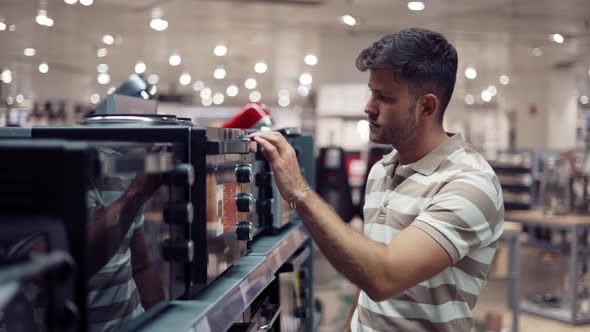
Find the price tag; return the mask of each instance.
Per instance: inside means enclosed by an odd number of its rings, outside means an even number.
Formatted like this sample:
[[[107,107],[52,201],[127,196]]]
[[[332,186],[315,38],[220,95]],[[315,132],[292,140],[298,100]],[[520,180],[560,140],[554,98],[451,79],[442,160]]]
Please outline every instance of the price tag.
[[[194,328],[194,331],[197,332],[211,332],[211,328],[209,324],[208,319],[209,318],[205,317],[204,318],[200,320]]]

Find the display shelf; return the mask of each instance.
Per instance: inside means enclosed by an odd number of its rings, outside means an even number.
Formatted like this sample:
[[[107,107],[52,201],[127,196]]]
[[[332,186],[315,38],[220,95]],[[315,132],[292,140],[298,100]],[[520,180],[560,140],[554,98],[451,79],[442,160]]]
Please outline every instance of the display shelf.
[[[303,229],[302,223],[298,223],[286,226],[278,235],[260,237],[251,243],[251,250],[249,254],[243,257],[209,286],[192,299],[184,301],[174,301],[154,307],[141,318],[123,326],[121,330],[146,331],[189,331],[210,332],[227,331],[232,325],[254,300],[274,279],[276,271],[310,238]]]
[[[502,188],[504,194],[505,204],[505,209],[510,210],[526,210],[531,209],[535,206],[538,190],[539,154],[534,151],[524,151],[498,151],[493,158],[488,158],[489,163],[496,173]]]
[[[536,304],[527,300],[523,300],[520,304],[521,311],[545,317],[565,322],[572,324],[586,324],[590,323],[590,317],[584,318],[578,318],[572,317],[572,314],[569,308],[563,307],[548,307]]]

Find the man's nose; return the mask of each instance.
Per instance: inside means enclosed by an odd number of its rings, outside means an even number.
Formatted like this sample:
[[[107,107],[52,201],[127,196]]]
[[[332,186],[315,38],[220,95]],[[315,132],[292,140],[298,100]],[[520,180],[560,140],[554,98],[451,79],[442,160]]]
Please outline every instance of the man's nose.
[[[367,102],[365,106],[364,112],[367,114],[372,115],[377,114],[377,108],[374,102],[376,100],[371,96]]]

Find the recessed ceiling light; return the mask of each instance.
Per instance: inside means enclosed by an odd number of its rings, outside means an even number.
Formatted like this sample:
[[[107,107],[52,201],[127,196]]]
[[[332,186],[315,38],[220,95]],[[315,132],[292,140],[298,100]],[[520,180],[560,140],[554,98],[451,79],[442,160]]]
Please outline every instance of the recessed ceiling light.
[[[339,21],[343,24],[350,26],[354,26],[358,23],[356,18],[350,15],[344,15],[339,17]]]
[[[35,55],[36,54],[36,50],[33,48],[25,48],[23,53],[24,53],[25,56],[31,57]]]
[[[14,32],[16,29],[16,25],[12,24],[8,26],[9,31]]]
[[[483,91],[482,90],[481,97],[484,102],[488,102],[491,101],[492,97],[492,94],[487,89]]]
[[[48,72],[49,68],[48,64],[45,62],[41,62],[43,63],[39,64],[38,68],[39,72],[43,73],[44,74]]]
[[[106,48],[101,48],[97,50],[97,57],[105,57],[108,53],[108,52]]]
[[[299,86],[297,89],[298,94],[303,97],[305,97],[309,95],[309,88],[305,86]]]
[[[543,54],[541,49],[536,47],[537,48],[530,48],[529,51],[529,55],[537,57],[542,56],[542,54]]]
[[[299,78],[299,80],[300,84],[305,85],[309,85],[311,84],[313,80],[311,74],[307,73],[303,73]]]
[[[72,5],[76,3],[78,1],[76,0],[64,0],[65,3],[69,5]]]
[[[318,59],[316,55],[312,54],[307,54],[304,58],[304,63],[308,65],[313,66],[317,64],[318,63]]]
[[[0,31],[2,31],[6,30],[7,26],[4,22],[0,21]]]
[[[473,95],[469,94],[468,93],[465,97],[465,103],[468,105],[473,105],[475,101],[475,97]]]
[[[97,65],[97,72],[100,73],[104,73],[108,72],[109,68],[108,64],[100,63],[102,64]]]
[[[174,54],[169,57],[169,64],[172,66],[176,66],[180,65],[181,61],[182,61],[181,56],[177,54]]]
[[[150,21],[150,28],[157,31],[163,31],[167,29],[169,25],[167,20],[159,18],[155,18]]]
[[[6,102],[8,105],[12,105],[14,103],[14,99],[10,96],[6,98]]]
[[[230,97],[236,97],[239,92],[239,90],[237,86],[235,85],[229,85],[226,90],[226,94]]]
[[[212,102],[212,98],[208,97],[210,98],[203,98],[201,101],[203,106],[207,106],[206,107],[211,105],[213,101]]]
[[[492,97],[497,95],[497,89],[494,85],[490,85],[487,89],[490,93],[492,96]]]
[[[248,89],[252,89],[256,88],[257,84],[257,82],[256,80],[252,78],[249,78],[245,80],[244,86]]]
[[[222,104],[224,100],[224,94],[219,92],[213,96],[213,103],[217,105]]]
[[[4,82],[4,83],[8,84],[12,82],[12,72],[8,69],[4,69],[0,74],[0,81]]]
[[[588,104],[589,100],[588,96],[584,95],[580,96],[580,103],[585,105]]]
[[[215,69],[213,74],[214,78],[219,80],[225,78],[226,74],[226,72],[224,68],[223,67],[219,67]]]
[[[212,94],[212,90],[209,88],[203,88],[200,92],[200,96],[202,99],[206,99],[211,98]]]
[[[107,35],[109,34],[105,35],[104,35],[102,39],[103,43],[109,45],[113,45],[115,39],[114,38],[112,35]]]
[[[499,80],[499,82],[503,85],[508,85],[510,83],[510,79],[508,75],[500,75]]]
[[[564,36],[558,33],[554,33],[556,34],[551,34],[550,37],[551,40],[559,44],[560,44],[564,43],[565,39]]]
[[[100,100],[100,95],[97,93],[95,93],[91,95],[90,100],[92,104],[98,104],[98,103]]]
[[[416,11],[420,11],[425,9],[425,5],[424,2],[420,1],[409,1],[407,5],[409,10]]]
[[[290,98],[288,97],[279,97],[278,104],[282,107],[286,107],[290,105]]]
[[[265,73],[267,71],[268,67],[265,62],[257,62],[254,67],[254,71],[257,73]]]
[[[158,83],[160,78],[159,77],[157,74],[152,74],[148,76],[148,83],[154,85]]]
[[[99,84],[104,85],[108,84],[109,83],[111,79],[109,74],[107,73],[101,73],[97,76],[97,80]]]
[[[196,80],[198,81],[193,82],[193,84],[192,86],[194,91],[198,92],[204,89],[205,87],[205,83],[202,81]]]
[[[135,68],[134,69],[137,74],[141,74],[145,72],[147,68],[146,64],[144,62],[140,61],[139,61],[135,64]]]
[[[179,83],[184,86],[191,84],[192,78],[190,74],[185,72],[179,78]]]
[[[89,6],[93,4],[94,2],[94,0],[80,0],[80,4],[84,5],[85,6]]]
[[[472,66],[468,66],[465,70],[465,74],[466,78],[471,79],[475,79],[477,76],[477,70]]]
[[[223,44],[218,44],[214,49],[214,55],[219,56],[221,57],[226,55],[228,50],[226,46]]]
[[[285,89],[281,89],[278,93],[279,98],[284,97],[282,98],[289,97],[290,97],[290,95],[289,91]]]
[[[252,91],[249,95],[249,100],[252,102],[259,102],[261,100],[261,96],[262,97],[260,92],[255,90],[256,91]]]

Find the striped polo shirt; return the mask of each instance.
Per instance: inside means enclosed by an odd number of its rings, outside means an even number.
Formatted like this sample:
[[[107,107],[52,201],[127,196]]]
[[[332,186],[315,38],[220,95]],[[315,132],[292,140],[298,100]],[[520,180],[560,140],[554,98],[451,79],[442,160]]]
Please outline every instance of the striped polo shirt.
[[[378,302],[372,301],[365,292],[361,291],[351,324],[351,331],[470,331],[473,325],[472,312],[480,293],[486,282],[489,268],[495,253],[496,242],[503,232],[504,206],[500,184],[493,170],[480,154],[465,145],[461,134],[455,134],[421,159],[411,164],[399,165],[399,155],[395,150],[373,166],[368,177],[364,210],[365,221],[364,232],[370,239],[386,244],[390,243],[400,231],[411,225],[425,232],[442,246],[452,259],[452,265],[437,275],[389,299]]]

